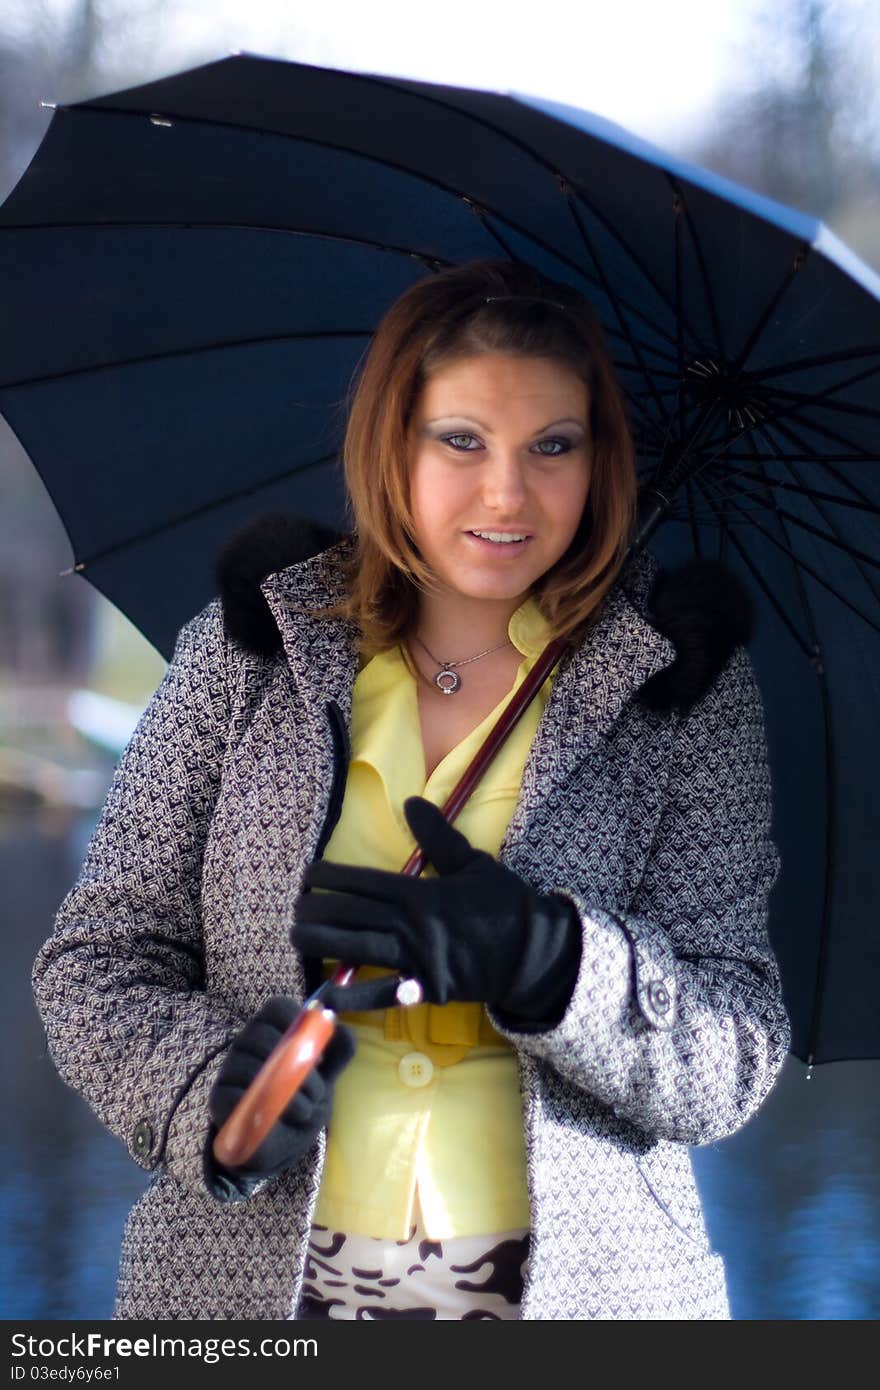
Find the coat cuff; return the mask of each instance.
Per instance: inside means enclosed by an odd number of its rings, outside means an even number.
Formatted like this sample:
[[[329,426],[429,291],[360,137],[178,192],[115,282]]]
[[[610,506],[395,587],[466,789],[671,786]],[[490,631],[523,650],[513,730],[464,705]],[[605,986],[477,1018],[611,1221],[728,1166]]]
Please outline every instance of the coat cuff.
[[[269,1177],[249,1176],[235,1172],[218,1164],[212,1155],[212,1145],[218,1131],[216,1125],[211,1124],[203,1152],[203,1170],[205,1185],[211,1196],[220,1203],[228,1203],[244,1201],[263,1188],[269,1182]]]
[[[647,919],[619,914],[586,903],[579,896],[564,889],[554,888],[554,894],[570,902],[577,911],[582,931],[580,963],[571,996],[562,1018],[551,1028],[522,1027],[490,1010],[488,1017],[497,1031],[514,1043],[551,1060],[555,1051],[589,1053],[591,1047],[607,1046],[622,1027],[633,1029],[648,1027],[657,1032],[671,1031],[676,1024],[678,987],[674,952],[663,930]]]
[[[216,1196],[211,1173],[206,1158],[212,1126],[208,1106],[208,1101],[229,1047],[235,1035],[234,1031],[217,1038],[216,1044],[196,1070],[190,1074],[163,1128],[159,1114],[147,1113],[140,1116],[134,1125],[128,1148],[137,1163],[147,1170],[163,1169],[183,1185]]]

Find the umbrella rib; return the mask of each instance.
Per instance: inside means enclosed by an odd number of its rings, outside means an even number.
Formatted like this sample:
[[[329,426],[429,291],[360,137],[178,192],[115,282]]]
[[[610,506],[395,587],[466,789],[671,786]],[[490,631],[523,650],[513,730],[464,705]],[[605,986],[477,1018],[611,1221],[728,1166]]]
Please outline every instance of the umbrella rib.
[[[804,423],[814,432],[831,440],[836,444],[844,446],[855,451],[856,457],[854,461],[874,464],[878,463],[878,455],[862,449],[852,440],[834,430],[829,426],[809,417]],[[791,415],[800,414],[809,406],[810,402],[797,403],[792,410],[782,410],[762,418],[762,423],[776,425],[780,430]]]
[[[812,488],[800,481],[788,482],[780,479],[774,481],[774,488],[796,493],[811,500],[815,498],[876,515],[878,511],[878,504],[867,499],[861,500],[845,497],[839,494],[822,492]],[[794,463],[809,461],[819,461],[781,453],[781,455],[769,454],[755,454],[754,459],[755,463],[763,460],[774,462],[781,457],[788,466]],[[760,483],[764,481],[762,475],[749,472],[739,467],[732,467],[730,471],[732,476],[748,481]],[[735,465],[740,461],[734,457],[730,462]]]
[[[111,362],[86,364],[82,366],[11,381],[0,382],[0,390],[17,390],[28,386],[41,384],[161,361],[171,361],[179,357],[191,358],[203,354],[277,343],[300,341],[313,342],[321,339],[364,338],[372,336],[374,330],[340,329],[298,333],[268,334],[248,338],[221,340],[211,343],[165,349],[161,351],[124,358],[115,359]]]
[[[859,499],[859,503],[849,503],[852,507],[861,504],[873,512],[877,512],[877,503],[843,473],[838,473],[838,469],[833,467],[833,463],[852,463],[853,460],[843,456],[839,459],[818,459],[814,456],[803,459],[791,460],[797,463],[816,463],[825,473],[829,473],[843,488],[847,488]],[[796,441],[798,437],[793,430],[786,430],[778,424],[776,429]]]
[[[683,387],[685,379],[683,310],[684,292],[683,225],[682,198],[673,184],[674,242],[676,349],[677,385],[676,398],[678,433],[679,440],[683,442],[685,434],[686,412]],[[688,489],[688,501],[692,504],[690,489]]]
[[[674,349],[670,347],[665,347],[647,341],[641,344],[643,353],[646,358],[653,356],[674,367],[676,360]],[[626,343],[626,336],[613,323],[606,323],[604,327],[604,331],[608,337],[622,343]],[[623,365],[625,370],[634,370],[634,365],[631,361]],[[662,373],[664,369],[651,367],[658,373]],[[669,335],[664,332],[664,338]]]
[[[711,280],[705,259],[704,250],[688,206],[687,200],[681,188],[672,177],[668,176],[673,192],[680,201],[681,213],[689,231],[712,324],[714,340],[717,344],[722,358],[726,356],[723,333]]]
[[[846,454],[839,454],[818,456],[815,452],[806,451],[801,453],[785,455],[790,463],[812,464],[828,468],[829,464],[840,463],[858,463],[864,461],[860,455]],[[730,454],[729,457],[736,463],[760,462],[764,461],[769,462],[775,461],[773,455],[763,453],[757,450],[748,454]],[[791,439],[795,437],[793,431],[784,431],[778,419],[774,423],[776,428],[782,432],[786,432]]]
[[[787,555],[795,564],[805,571],[847,608],[866,623],[872,630],[880,634],[880,626],[866,613],[848,599],[791,549],[789,545],[783,544],[761,525],[754,515],[745,511],[731,498],[729,502],[730,506],[741,515],[746,523],[756,528],[773,545]]]
[[[789,458],[791,462],[802,461],[819,467],[841,485],[846,488],[869,509],[875,512],[879,509],[876,500],[870,497],[850,479],[832,466],[834,462],[862,462],[858,457],[836,456],[832,458],[818,456],[810,452],[806,443],[788,423],[783,424],[777,421],[775,425],[776,430],[804,451],[803,460]]]
[[[764,593],[767,599],[805,657],[813,663],[816,658],[816,651],[798,630],[748,554],[747,550],[738,542],[734,530],[719,512],[716,512],[719,526],[726,538],[734,547]],[[693,480],[703,493],[710,510],[715,504],[711,494],[712,480],[697,478]]]
[[[669,458],[669,441],[673,435],[674,417],[671,413],[666,418],[666,428],[662,428],[662,423],[651,416],[648,417],[656,443],[653,447],[645,444],[643,452],[648,453],[655,453],[660,461],[655,471],[655,481],[659,474],[665,460]],[[639,438],[639,448],[642,448],[642,442]]]
[[[144,529],[93,553],[89,556],[76,562],[72,568],[76,573],[82,573],[91,565],[170,530],[221,508],[225,505],[259,493],[292,476],[306,473],[315,468],[337,460],[338,455],[334,452],[309,461],[305,464],[285,470],[249,486],[229,492],[198,506],[169,518],[156,525]]]
[[[844,389],[880,372],[880,363],[874,366],[857,375],[837,384],[817,395],[810,393],[799,392],[777,386],[771,387],[771,393],[774,399],[782,398],[797,402],[805,402],[808,406],[817,405],[823,409],[856,415],[862,418],[876,420],[880,419],[880,409],[860,405],[852,402],[826,399],[835,392]]]
[[[591,258],[602,289],[608,299],[640,371],[663,419],[668,420],[666,410],[653,378],[647,369],[639,345],[634,338],[629,325],[622,311],[620,299],[613,290],[593,241],[567,190],[567,185],[562,184],[563,193],[570,213],[575,222],[584,245]]]
[[[639,428],[650,429],[658,434],[658,438],[666,438],[661,432],[662,427],[660,422],[651,413],[641,398],[621,382],[621,390],[628,403],[640,416]]]
[[[515,261],[519,259],[501,235],[497,229],[489,224],[481,206],[465,195],[459,194],[465,204],[469,206],[488,235],[496,241],[501,250],[508,259]],[[501,222],[506,220],[491,212],[491,216],[495,217],[496,221]]]
[[[795,254],[790,269],[779,284],[756,321],[752,330],[733,365],[734,371],[741,371],[764,330],[768,321],[808,258],[810,248],[807,243],[802,243],[801,248]]]
[[[857,349],[847,349],[808,359],[794,359],[786,363],[751,370],[749,374],[752,380],[759,381],[781,375],[788,375],[795,372],[832,365],[840,362],[851,361],[870,356],[880,357],[880,346],[872,345]]]
[[[822,519],[831,529],[836,539],[832,541],[830,537],[824,535],[816,528],[811,527],[805,522],[797,522],[810,530],[814,530],[816,535],[840,546],[849,555],[866,585],[880,605],[880,592],[871,578],[865,571],[861,562],[865,561],[880,570],[880,560],[875,559],[852,547],[842,538],[833,518],[829,517],[816,498],[809,493],[805,493],[806,498],[814,507]],[[769,431],[758,426],[758,431],[764,436],[771,448],[777,450],[777,459],[786,469],[790,476],[794,476],[785,459],[784,453],[777,445]],[[780,511],[780,515],[789,516],[787,512]],[[880,516],[880,507],[876,512]]]
[[[656,367],[651,368],[653,377],[658,380],[663,379],[668,380],[672,385],[661,392],[661,395],[670,395],[675,393],[675,385],[678,381],[678,374],[675,370]],[[628,372],[634,370],[632,363],[621,361],[615,358],[614,363],[615,369],[619,372]]]
[[[769,500],[741,486],[736,489],[739,496],[773,512],[778,518],[783,519],[823,540],[851,558],[862,573],[857,561],[862,561],[880,570],[880,560],[866,553],[852,547],[844,540],[837,536],[830,535],[808,522],[790,513],[778,505],[775,499]],[[772,481],[765,479],[768,488],[772,490]],[[867,576],[863,575],[867,583]]]
[[[556,176],[565,195],[569,201],[569,206],[582,233],[583,225],[580,219],[571,208],[569,193],[574,193],[621,249],[670,312],[674,312],[674,306],[671,302],[667,293],[648,269],[629,243],[589,197],[584,188],[577,180],[548,165]],[[699,345],[700,352],[706,350],[698,336],[688,324],[687,328],[692,340]]]
[[[671,334],[661,323],[624,297],[615,293],[605,279],[593,245],[588,239],[585,227],[576,214],[572,214],[596,267],[596,273],[591,275],[583,265],[574,261],[563,251],[549,244],[532,231],[520,227],[508,217],[492,209],[476,203],[466,195],[453,190],[448,190],[467,204],[480,221],[482,226],[486,227],[485,216],[490,216],[509,227],[584,279],[591,287],[604,291],[620,321],[619,306],[623,306],[629,314],[641,322],[643,326],[671,345],[673,341]],[[638,354],[627,325],[623,323],[620,335],[632,348],[634,355]],[[565,182],[564,177],[549,166],[561,185]],[[507,253],[513,261],[522,259],[508,249]],[[500,241],[493,228],[488,230]],[[571,211],[571,200],[567,202]]]

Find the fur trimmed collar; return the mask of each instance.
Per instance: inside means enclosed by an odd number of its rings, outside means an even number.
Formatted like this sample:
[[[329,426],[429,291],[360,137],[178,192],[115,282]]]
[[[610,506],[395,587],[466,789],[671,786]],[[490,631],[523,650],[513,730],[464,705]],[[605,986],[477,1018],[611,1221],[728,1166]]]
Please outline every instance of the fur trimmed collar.
[[[694,559],[675,571],[660,570],[647,598],[644,615],[648,623],[676,646],[676,661],[644,683],[638,696],[654,712],[675,709],[685,713],[713,684],[737,645],[749,643],[754,629],[754,603],[746,587],[730,569],[716,560]],[[288,516],[279,515],[254,518],[229,538],[219,554],[215,571],[228,636],[247,650],[268,658],[281,648],[280,632],[259,585],[267,576],[314,557],[342,539],[338,532]]]

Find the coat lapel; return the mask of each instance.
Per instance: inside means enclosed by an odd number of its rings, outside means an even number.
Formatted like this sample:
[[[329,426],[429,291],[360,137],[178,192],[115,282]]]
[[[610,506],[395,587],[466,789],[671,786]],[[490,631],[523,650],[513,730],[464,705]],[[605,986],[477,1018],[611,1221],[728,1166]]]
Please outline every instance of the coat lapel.
[[[677,656],[675,645],[650,624],[646,617],[649,595],[659,568],[657,560],[646,551],[629,560],[604,603],[600,617],[581,645],[562,659],[524,769],[520,796],[500,850],[505,859],[552,788],[563,784],[571,772],[609,732],[627,704],[650,677],[673,663]]]
[[[652,626],[645,616],[650,590],[658,568],[655,558],[644,552],[630,561],[606,599],[597,623],[559,671],[545,712],[547,724],[554,726],[557,737],[561,730],[572,730],[576,736],[564,740],[576,753],[589,747],[608,732],[626,704],[651,676],[673,663],[676,657],[675,645]]]
[[[329,549],[286,569],[267,576],[260,586],[278,626],[285,654],[299,690],[315,723],[323,722],[325,705],[332,699],[338,703],[346,721],[350,723],[352,690],[358,667],[355,625],[341,619],[316,618],[314,612],[339,600],[343,592],[342,562],[353,547],[353,539],[346,538]]]

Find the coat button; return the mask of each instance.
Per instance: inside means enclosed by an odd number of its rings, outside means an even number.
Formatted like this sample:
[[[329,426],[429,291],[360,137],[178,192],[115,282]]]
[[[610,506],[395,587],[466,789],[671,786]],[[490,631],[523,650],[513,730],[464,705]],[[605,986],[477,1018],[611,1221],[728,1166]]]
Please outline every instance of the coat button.
[[[664,1014],[669,1011],[671,1003],[670,995],[662,981],[653,979],[648,986],[648,1000],[653,1009],[659,1014]]]
[[[146,1120],[141,1120],[136,1125],[133,1132],[132,1140],[135,1157],[141,1159],[146,1158],[152,1150],[154,1138],[152,1127]]]
[[[432,1062],[425,1054],[418,1052],[411,1052],[402,1057],[398,1066],[398,1074],[403,1084],[412,1088],[419,1088],[429,1084],[432,1079],[434,1070]]]

